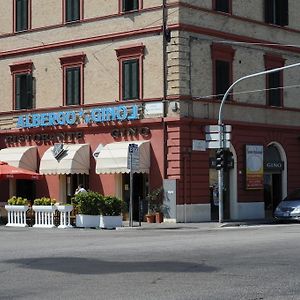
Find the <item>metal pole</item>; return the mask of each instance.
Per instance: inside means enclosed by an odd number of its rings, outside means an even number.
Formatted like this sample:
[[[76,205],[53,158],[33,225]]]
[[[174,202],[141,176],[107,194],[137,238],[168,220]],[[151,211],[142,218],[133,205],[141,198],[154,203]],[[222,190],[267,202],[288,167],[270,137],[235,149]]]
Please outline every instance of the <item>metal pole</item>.
[[[129,213],[129,226],[132,227],[133,227],[133,179],[132,162],[132,153],[130,153],[130,196]]]
[[[220,143],[220,149],[224,149],[224,142],[223,137],[224,139],[222,113],[223,106],[228,95],[234,86],[241,81],[245,79],[247,79],[258,76],[276,72],[286,69],[295,67],[300,66],[300,63],[296,63],[294,64],[288,65],[283,67],[267,70],[256,73],[251,74],[240,78],[233,83],[232,84],[227,90],[224,95],[220,104],[218,118],[218,124],[220,127],[219,133]],[[219,200],[219,223],[223,223],[223,186],[224,180],[223,182],[224,173],[223,169],[222,169],[218,171],[218,178]]]

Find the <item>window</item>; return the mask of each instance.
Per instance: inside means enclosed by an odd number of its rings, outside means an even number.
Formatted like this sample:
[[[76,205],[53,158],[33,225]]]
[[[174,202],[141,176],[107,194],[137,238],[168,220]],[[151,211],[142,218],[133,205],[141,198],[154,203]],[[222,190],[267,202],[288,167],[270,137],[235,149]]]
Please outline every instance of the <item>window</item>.
[[[142,99],[142,85],[143,87],[142,77],[144,49],[144,44],[136,44],[131,46],[123,47],[116,49],[117,56],[119,61],[119,82],[121,83],[119,89],[119,94],[120,100],[131,100]]]
[[[265,0],[264,7],[265,5],[265,22],[268,23],[277,25],[284,26],[288,25],[288,0]]]
[[[79,53],[74,55],[67,55],[60,58],[61,65],[63,70],[63,101],[64,105],[79,105],[83,104],[83,72],[85,60],[85,53]]]
[[[283,84],[283,71],[277,71],[277,72],[266,74],[266,102],[268,106],[282,107],[283,105],[283,92],[282,88]],[[266,70],[282,67],[284,66],[284,60],[282,57],[269,54],[265,54],[265,66]]]
[[[14,32],[18,32],[27,30],[30,28],[29,23],[29,6],[31,6],[31,0],[15,0],[14,3],[14,19],[15,17],[14,24]]]
[[[10,65],[11,73],[13,77],[13,87],[14,91],[13,96],[13,109],[17,110],[24,109],[32,109],[34,105],[33,104],[33,88],[32,65],[32,61],[24,62]]]
[[[142,8],[142,0],[119,0],[119,11],[122,12],[128,12],[138,10]]]
[[[82,5],[81,1],[83,0],[64,0],[65,20],[66,23],[78,21],[82,18]]]
[[[213,9],[216,11],[227,13],[231,13],[232,11],[232,0],[213,0]]]
[[[139,63],[138,59],[133,59],[135,60],[127,60],[123,61],[122,66],[122,90],[123,100],[139,99]]]
[[[234,50],[229,46],[222,45],[218,44],[212,44],[211,49],[212,60],[213,86],[213,94],[216,95],[216,99],[222,99],[225,93],[233,81],[232,76],[232,65],[234,54]],[[231,95],[227,98],[232,99]]]
[[[71,68],[66,68],[65,73],[66,71],[66,105],[79,105],[81,101],[80,102],[81,96],[81,77],[80,79],[81,72],[80,67],[69,67]]]

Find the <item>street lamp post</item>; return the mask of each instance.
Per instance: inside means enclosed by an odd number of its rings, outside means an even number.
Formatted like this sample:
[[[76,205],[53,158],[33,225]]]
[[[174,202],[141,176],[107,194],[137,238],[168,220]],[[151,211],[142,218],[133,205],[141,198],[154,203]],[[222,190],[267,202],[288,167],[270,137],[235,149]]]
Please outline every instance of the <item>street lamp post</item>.
[[[228,95],[235,85],[241,81],[247,79],[258,76],[276,72],[286,69],[295,67],[300,66],[300,63],[297,63],[293,64],[277,68],[263,71],[256,73],[250,74],[240,78],[233,83],[231,85],[227,90],[224,95],[220,104],[218,118],[219,131],[220,149],[224,149],[224,126],[222,116],[222,110],[226,99]],[[219,223],[223,223],[223,197],[224,175],[224,171],[222,167],[218,172],[218,186],[219,194],[218,192],[219,204]]]

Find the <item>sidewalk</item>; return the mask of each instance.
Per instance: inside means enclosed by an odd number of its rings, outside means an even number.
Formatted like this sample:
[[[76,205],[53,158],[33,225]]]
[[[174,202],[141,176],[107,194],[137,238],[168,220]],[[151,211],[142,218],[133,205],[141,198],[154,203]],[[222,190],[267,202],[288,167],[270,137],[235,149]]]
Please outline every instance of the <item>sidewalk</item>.
[[[261,220],[255,220],[233,221],[220,223],[216,221],[196,223],[170,223],[166,222],[160,223],[150,223],[142,222],[140,227],[138,222],[134,222],[133,227],[129,227],[129,221],[123,221],[123,227],[116,229],[119,230],[180,230],[184,229],[211,230],[231,227],[254,226],[261,225],[274,224],[274,220],[267,220],[263,219]]]

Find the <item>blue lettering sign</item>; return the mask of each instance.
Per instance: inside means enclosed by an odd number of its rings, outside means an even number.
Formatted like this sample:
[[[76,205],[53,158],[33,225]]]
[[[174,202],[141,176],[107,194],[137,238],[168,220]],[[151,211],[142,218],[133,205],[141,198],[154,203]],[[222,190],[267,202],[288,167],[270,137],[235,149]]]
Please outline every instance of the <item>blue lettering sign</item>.
[[[85,111],[82,109],[79,111],[63,111],[43,113],[38,113],[23,115],[19,116],[17,120],[17,128],[47,127],[52,126],[61,126],[72,125],[82,123],[88,124],[89,123],[96,123],[112,121],[117,121],[134,120],[139,119],[138,106],[136,105],[130,106],[131,110],[129,110],[127,106],[123,105],[111,107],[100,107],[94,108],[89,111]]]

